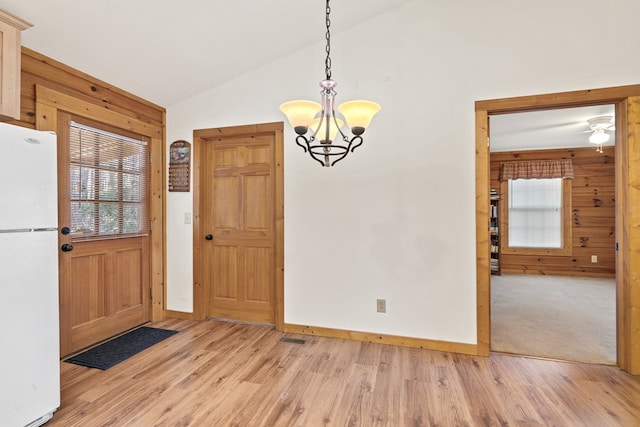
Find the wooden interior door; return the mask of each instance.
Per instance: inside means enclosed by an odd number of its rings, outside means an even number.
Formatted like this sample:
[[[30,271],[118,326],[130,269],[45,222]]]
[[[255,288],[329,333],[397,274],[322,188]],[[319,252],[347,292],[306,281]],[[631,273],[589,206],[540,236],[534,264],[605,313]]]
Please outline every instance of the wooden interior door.
[[[129,135],[125,131],[112,128],[60,112],[58,123],[58,163],[59,201],[60,330],[61,356],[68,355],[149,321],[151,316],[150,299],[150,255],[148,234],[132,237],[125,234],[107,236],[91,239],[82,238],[82,233],[74,229],[72,222],[72,204],[77,203],[76,190],[72,190],[71,170],[78,170],[71,160],[75,155],[70,148],[70,120],[80,121],[120,134]],[[96,191],[103,191],[101,182],[95,182]],[[126,208],[109,201],[121,211]],[[102,163],[96,161],[96,171]],[[143,161],[148,163],[148,156]]]
[[[201,136],[202,161],[201,204],[201,232],[203,260],[201,264],[205,301],[204,313],[206,317],[221,318],[270,324],[276,322],[274,306],[275,290],[275,138],[273,132],[248,134],[240,126],[234,135],[233,128],[227,128],[224,133],[202,131]]]

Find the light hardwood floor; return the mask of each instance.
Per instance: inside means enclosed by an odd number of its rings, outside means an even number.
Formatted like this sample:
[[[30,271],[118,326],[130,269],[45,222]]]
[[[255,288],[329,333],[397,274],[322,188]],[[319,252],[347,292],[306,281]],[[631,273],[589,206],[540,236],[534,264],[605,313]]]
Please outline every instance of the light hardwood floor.
[[[640,378],[631,376],[614,367],[571,363],[496,354],[486,358],[377,344],[286,334],[261,326],[213,321],[164,320],[151,326],[177,330],[181,332],[108,370],[100,371],[62,362],[62,405],[47,426],[387,426],[640,426]],[[303,345],[279,341],[284,336],[306,340]]]

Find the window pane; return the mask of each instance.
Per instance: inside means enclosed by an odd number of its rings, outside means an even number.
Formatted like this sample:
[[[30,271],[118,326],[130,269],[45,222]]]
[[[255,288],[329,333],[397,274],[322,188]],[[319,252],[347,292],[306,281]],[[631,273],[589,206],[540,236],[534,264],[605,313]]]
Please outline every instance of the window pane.
[[[140,183],[140,177],[137,175],[122,173],[123,185],[123,200],[130,202],[137,202],[141,201],[141,197],[140,190],[141,190]]]
[[[509,209],[508,216],[509,220],[508,247],[537,248],[562,248],[562,179],[522,179],[509,181]]]
[[[90,168],[82,167],[75,165],[71,165],[70,170],[70,196],[72,200],[94,200],[95,170]]]
[[[117,234],[119,231],[119,223],[118,204],[113,204],[99,203],[99,230],[100,234]]]
[[[140,141],[70,121],[70,191],[73,237],[80,239],[115,237],[119,235],[144,235],[148,233],[149,224],[147,209],[148,198],[147,171],[148,152],[146,142]]]
[[[100,182],[99,200],[111,200],[115,201],[119,200],[118,172],[112,172],[103,170],[99,172]]]
[[[136,152],[136,147],[131,144],[124,144],[124,150],[127,155],[122,159],[122,166],[123,170],[128,171],[137,171],[141,170],[142,161],[143,159],[138,149]]]
[[[125,205],[123,208],[123,233],[135,233],[140,231],[143,218],[142,217],[142,210],[140,205]]]
[[[94,202],[71,202],[71,229],[72,235],[76,236],[91,235],[95,233],[94,210]]]

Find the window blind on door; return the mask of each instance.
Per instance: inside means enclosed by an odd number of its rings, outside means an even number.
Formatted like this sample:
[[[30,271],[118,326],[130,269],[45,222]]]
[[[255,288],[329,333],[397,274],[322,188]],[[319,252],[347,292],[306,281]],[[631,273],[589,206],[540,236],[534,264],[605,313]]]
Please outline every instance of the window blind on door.
[[[74,122],[69,122],[70,136],[70,178],[71,232],[72,240],[89,240],[147,235],[149,231],[148,204],[148,147],[145,141],[138,140]]]

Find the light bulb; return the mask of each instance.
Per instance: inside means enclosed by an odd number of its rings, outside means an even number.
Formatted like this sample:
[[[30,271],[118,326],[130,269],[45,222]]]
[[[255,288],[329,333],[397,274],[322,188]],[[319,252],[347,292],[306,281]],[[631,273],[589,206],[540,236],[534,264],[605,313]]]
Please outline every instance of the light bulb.
[[[316,138],[322,142],[329,142],[333,141],[338,132],[338,127],[342,127],[344,123],[342,120],[338,119],[334,121],[332,117],[324,117],[322,124],[318,130],[317,129]],[[318,128],[321,119],[316,119],[313,121],[312,130],[314,131]],[[327,141],[326,128],[327,121],[329,124],[329,140]],[[336,126],[336,122],[337,120],[338,126]]]
[[[589,138],[589,142],[596,144],[602,144],[608,141],[610,137],[605,131],[604,129],[599,127],[595,129],[593,133]]]

